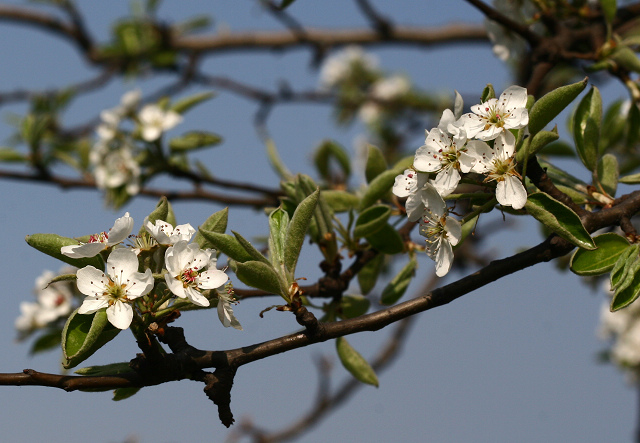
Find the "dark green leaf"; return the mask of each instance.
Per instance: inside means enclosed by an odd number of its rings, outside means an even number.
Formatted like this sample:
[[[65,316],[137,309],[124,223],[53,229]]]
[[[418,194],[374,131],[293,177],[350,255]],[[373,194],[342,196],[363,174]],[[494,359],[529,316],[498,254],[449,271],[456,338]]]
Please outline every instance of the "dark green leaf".
[[[380,199],[384,197],[392,188],[396,177],[399,173],[396,169],[392,169],[379,174],[369,185],[366,189],[363,196],[361,197],[360,206],[360,210],[363,211],[376,203]]]
[[[142,389],[143,388],[137,387],[126,387],[124,388],[118,388],[113,391],[113,396],[112,400],[114,401],[118,401],[123,400],[129,398],[134,395]]]
[[[358,380],[364,383],[378,387],[379,385],[378,379],[373,369],[369,364],[347,341],[343,336],[336,339],[336,349],[341,362],[346,369]]]
[[[172,207],[166,197],[161,197],[157,204],[155,209],[148,215],[147,220],[153,224],[158,220],[162,220],[174,226],[175,228],[176,222]],[[139,232],[139,236],[146,232],[145,226],[142,226]]]
[[[534,155],[546,146],[559,138],[557,131],[557,126],[551,131],[541,131],[535,134],[529,143],[524,144],[525,149],[520,149],[516,154],[516,159],[517,163],[522,163],[525,159]]]
[[[634,244],[622,251],[618,259],[614,265],[610,273],[610,280],[611,288],[615,289],[622,283],[629,271],[629,266],[636,261],[640,249],[640,245]]]
[[[612,23],[615,17],[617,8],[617,4],[616,0],[600,0],[600,5],[602,9],[603,14],[607,22],[610,24]]]
[[[362,294],[367,294],[374,288],[384,264],[384,254],[377,254],[374,258],[369,261],[360,271],[357,275],[359,284]]]
[[[592,238],[598,249],[593,250],[577,249],[571,258],[570,269],[576,274],[585,276],[590,275],[599,275],[611,271],[620,256],[629,246],[628,241],[623,237],[615,233],[606,233]]]
[[[355,238],[367,237],[372,235],[381,230],[387,223],[391,215],[391,211],[389,207],[382,205],[378,205],[365,209],[358,217],[353,234]]]
[[[74,367],[91,356],[94,353],[117,335],[121,331],[109,323],[107,319],[105,309],[100,310],[93,314],[78,314],[76,309],[69,317],[64,327],[62,334],[63,366],[67,369]]]
[[[568,207],[551,197],[545,193],[539,192],[529,195],[525,207],[527,212],[554,232],[578,247],[591,250],[596,248],[592,238],[584,227],[578,215]]]
[[[592,87],[588,94],[582,99],[574,115],[573,122],[574,139],[579,157],[585,166],[591,171],[595,171],[597,164],[599,152],[599,138],[602,116],[602,103],[599,91],[596,87]]]
[[[377,147],[372,145],[368,145],[367,150],[368,152],[366,165],[365,170],[365,175],[367,183],[369,183],[379,175],[388,169],[388,165],[381,150]]]
[[[335,214],[336,213],[346,212],[359,206],[359,201],[360,201],[358,197],[350,192],[338,190],[322,190],[322,196]]]
[[[397,302],[404,294],[411,281],[415,274],[415,270],[417,267],[417,261],[414,255],[410,260],[387,285],[383,291],[381,297],[381,304],[386,305],[391,305]]]
[[[28,354],[33,355],[42,352],[47,351],[51,349],[56,348],[60,345],[61,339],[62,329],[58,328],[55,328],[48,330],[34,341]]]
[[[597,170],[599,183],[601,184],[603,189],[609,196],[614,197],[616,192],[619,176],[619,170],[617,158],[612,154],[605,154],[599,161]]]
[[[360,295],[344,295],[341,300],[341,310],[343,318],[354,318],[364,314],[367,312],[370,306],[370,302],[367,298]]]
[[[377,232],[369,236],[365,237],[372,247],[385,254],[393,255],[404,251],[404,241],[398,232],[390,224],[386,224]]]
[[[320,195],[320,191],[316,190],[301,202],[296,209],[286,232],[286,236],[284,254],[284,260],[286,268],[291,275],[293,277],[302,246],[311,221],[316,209]]]
[[[482,104],[490,99],[491,99],[496,97],[494,88],[492,84],[487,84],[487,86],[483,89],[480,100]]]
[[[213,245],[206,239],[199,230],[203,230],[222,234],[226,231],[228,220],[228,208],[225,208],[211,215],[200,227],[194,238],[194,242],[198,244],[202,250],[213,247]]]
[[[345,180],[350,176],[351,171],[350,160],[350,156],[342,146],[335,142],[330,140],[325,140],[317,149],[314,158],[314,162],[319,173],[327,182],[332,182],[331,164],[334,159],[342,171],[342,179]]]
[[[25,237],[25,239],[28,244],[38,250],[50,256],[76,267],[81,268],[90,265],[98,269],[104,269],[104,262],[100,254],[93,257],[79,258],[71,258],[63,255],[60,251],[63,246],[78,245],[78,241],[74,239],[63,237],[56,234],[34,234]]]
[[[636,266],[632,266],[632,272],[629,273],[629,282],[617,288],[613,297],[610,308],[612,312],[624,308],[636,300],[640,295],[640,271],[640,259],[636,259]]]

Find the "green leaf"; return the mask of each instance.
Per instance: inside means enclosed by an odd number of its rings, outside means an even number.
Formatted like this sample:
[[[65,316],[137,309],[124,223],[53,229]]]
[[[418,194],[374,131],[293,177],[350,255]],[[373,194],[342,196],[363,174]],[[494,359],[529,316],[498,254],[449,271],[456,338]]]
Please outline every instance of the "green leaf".
[[[600,3],[605,20],[610,24],[612,23],[615,17],[617,9],[617,4],[616,0],[600,0]]]
[[[365,170],[365,175],[367,183],[369,183],[379,175],[388,169],[388,165],[382,152],[378,147],[372,145],[368,145],[367,150],[367,160]]]
[[[155,209],[147,216],[147,220],[153,224],[158,220],[162,220],[170,224],[175,227],[176,223],[175,216],[172,208],[169,202],[166,197],[161,197],[157,204]],[[139,236],[146,232],[144,225],[140,227]]]
[[[30,349],[29,354],[34,355],[41,352],[47,351],[51,349],[56,348],[60,345],[61,339],[62,329],[58,328],[53,328],[48,330],[43,334],[35,340]]]
[[[370,207],[387,194],[392,188],[398,173],[396,169],[392,169],[379,174],[369,185],[366,189],[363,196],[361,197],[360,206],[360,210],[362,211]]]
[[[636,72],[636,73],[640,72],[640,61],[638,57],[634,51],[630,48],[623,44],[618,44],[613,53],[608,57],[612,60],[619,66],[629,71]]]
[[[605,154],[598,163],[597,172],[599,182],[604,190],[609,196],[614,197],[617,189],[619,174],[619,170],[617,158],[612,154]]]
[[[104,262],[100,253],[93,257],[79,258],[71,258],[63,255],[60,251],[63,246],[78,245],[78,241],[74,239],[60,236],[56,234],[34,234],[26,236],[25,240],[29,245],[46,254],[73,266],[80,268],[90,265],[98,269],[104,269]]]
[[[17,150],[16,149],[7,147],[8,148],[0,148],[0,162],[9,163],[23,163],[28,161],[28,157],[24,155]]]
[[[370,306],[370,302],[367,298],[360,295],[344,295],[341,300],[341,310],[343,318],[354,318],[367,313]]]
[[[265,141],[267,153],[267,157],[269,160],[271,165],[274,170],[282,180],[288,181],[292,180],[294,175],[290,172],[282,160],[279,154],[276,146],[272,139],[269,138]]]
[[[324,140],[317,149],[314,158],[314,162],[318,171],[323,178],[328,182],[332,182],[331,166],[332,160],[336,161],[342,171],[343,176],[342,179],[345,180],[349,177],[351,172],[350,157],[344,148],[336,142],[329,140]]]
[[[226,231],[228,220],[228,208],[225,208],[211,215],[200,227],[194,238],[194,242],[198,244],[201,249],[206,249],[214,246],[201,234],[200,230],[203,230],[222,234]]]
[[[248,261],[244,263],[237,263],[236,275],[240,281],[249,286],[260,289],[273,294],[281,295],[287,300],[288,292],[285,283],[279,276],[271,264],[258,261]]]
[[[236,238],[230,235],[206,230],[200,228],[199,232],[202,236],[212,247],[221,252],[230,258],[240,263],[252,260],[252,257],[245,249]]]
[[[584,227],[578,215],[571,209],[560,202],[552,198],[548,194],[541,192],[529,195],[525,207],[527,212],[547,227],[557,234],[578,247],[591,250],[596,248],[592,238]]]
[[[631,184],[640,184],[640,173],[635,173],[637,174],[633,174],[622,177],[620,177],[619,181],[620,183]]]
[[[638,254],[640,250],[640,244],[634,244],[622,251],[618,259],[614,265],[610,273],[610,280],[611,288],[615,289],[622,283],[629,271],[629,266],[638,259]]]
[[[598,249],[593,250],[577,249],[573,255],[570,262],[570,269],[578,275],[586,276],[593,275],[599,275],[611,271],[617,261],[621,255],[629,246],[628,241],[623,237],[615,233],[606,233],[592,238]]]
[[[591,171],[595,171],[597,164],[599,152],[599,138],[602,116],[602,102],[599,91],[596,87],[592,87],[588,94],[582,99],[573,117],[573,125],[574,139],[579,157],[587,169]]]
[[[585,88],[587,84],[587,77],[581,81],[573,84],[560,87],[551,91],[536,101],[529,113],[529,122],[528,126],[531,136],[534,136],[548,124],[578,96]]]
[[[80,363],[88,358],[99,349],[114,338],[121,331],[109,323],[107,319],[106,310],[102,309],[93,314],[78,314],[78,308],[69,317],[62,332],[63,368],[68,369],[76,366]]]
[[[269,246],[269,258],[274,268],[286,278],[285,267],[285,245],[287,230],[289,226],[289,214],[281,208],[278,208],[269,215],[269,227],[270,233],[268,242]]]
[[[336,349],[341,362],[346,369],[358,380],[364,383],[378,387],[379,385],[378,379],[373,369],[369,364],[347,341],[343,336],[336,339]]]
[[[114,401],[118,401],[123,400],[129,398],[134,395],[142,389],[143,388],[137,387],[126,387],[124,388],[118,388],[113,391],[113,396],[112,400]]]
[[[494,88],[492,84],[487,84],[487,86],[483,89],[480,100],[482,104],[490,99],[491,99],[496,97]]]
[[[104,365],[93,366],[81,368],[73,372],[84,376],[115,376],[123,374],[130,374],[135,372],[130,366],[129,362],[118,362],[120,363],[115,363]]]
[[[640,295],[640,271],[640,258],[638,258],[631,267],[629,274],[628,283],[619,286],[616,290],[611,303],[610,308],[612,312],[619,310],[627,306],[636,300]]]
[[[170,109],[177,113],[183,114],[195,106],[201,103],[210,99],[215,96],[215,92],[204,92],[202,93],[198,93],[178,101]]]
[[[388,224],[386,224],[377,232],[369,236],[365,237],[372,247],[385,254],[391,255],[400,253],[404,251],[404,242],[402,238],[395,228]]]
[[[223,140],[221,136],[216,134],[202,131],[190,131],[178,137],[172,138],[169,142],[170,150],[175,153],[190,151],[202,148],[213,146],[220,144]]]
[[[323,190],[321,194],[334,213],[342,213],[358,207],[360,199],[355,195],[349,192],[340,190]]]
[[[640,138],[640,110],[637,104],[632,103],[625,121],[627,129],[626,146],[633,146],[637,143]]]
[[[270,264],[269,260],[259,251],[247,240],[241,235],[235,231],[231,231],[240,244],[251,257],[255,260],[261,261],[265,263]]]
[[[354,237],[358,238],[371,236],[382,229],[387,223],[391,215],[391,211],[389,207],[384,205],[376,205],[365,210],[359,215],[353,233]]]
[[[417,266],[417,260],[414,255],[409,261],[388,284],[384,289],[381,296],[381,304],[386,305],[391,305],[395,303],[403,296],[413,277],[414,277]]]
[[[358,281],[362,294],[367,294],[374,288],[384,264],[384,254],[377,254],[374,258],[369,261],[360,271],[357,275]]]
[[[525,159],[534,155],[546,146],[551,143],[557,140],[559,137],[556,126],[552,131],[541,131],[535,134],[529,143],[524,145],[528,148],[524,149],[520,149],[516,154],[516,163],[523,163]]]
[[[302,246],[307,232],[313,216],[314,216],[320,195],[319,189],[315,189],[317,190],[303,200],[296,209],[286,232],[286,236],[284,254],[284,261],[286,268],[293,278]]]

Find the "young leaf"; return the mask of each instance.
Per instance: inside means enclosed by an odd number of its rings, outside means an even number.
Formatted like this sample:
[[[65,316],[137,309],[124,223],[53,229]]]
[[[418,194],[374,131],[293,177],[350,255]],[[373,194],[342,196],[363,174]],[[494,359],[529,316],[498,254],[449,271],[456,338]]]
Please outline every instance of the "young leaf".
[[[377,202],[381,198],[385,196],[392,188],[398,172],[395,168],[391,170],[388,170],[378,175],[369,185],[366,189],[363,196],[361,197],[360,206],[360,210],[362,211],[368,208]]]
[[[588,94],[582,99],[577,109],[573,118],[573,125],[574,139],[579,157],[587,169],[591,171],[595,171],[599,153],[599,138],[602,116],[602,101],[599,91],[596,87],[592,87]]]
[[[59,328],[52,328],[44,334],[37,338],[30,348],[29,353],[30,355],[34,355],[41,352],[47,351],[56,347],[60,346],[61,340],[61,336],[62,330]]]
[[[129,398],[134,395],[142,389],[143,388],[137,387],[126,387],[124,388],[118,388],[113,391],[113,396],[112,400],[114,401],[118,401],[123,400]]]
[[[374,258],[369,261],[360,271],[357,275],[361,292],[366,295],[374,288],[384,264],[384,254],[377,254]]]
[[[598,249],[593,250],[577,249],[573,255],[570,262],[570,269],[578,275],[586,276],[591,275],[599,275],[611,271],[619,257],[629,246],[628,241],[623,237],[615,233],[606,233],[592,238]]]
[[[279,276],[271,264],[258,261],[248,261],[244,263],[236,263],[237,268],[235,272],[238,279],[249,286],[260,289],[270,293],[280,295],[287,299],[288,293],[285,283]]]
[[[76,366],[80,363],[88,358],[99,349],[114,338],[121,331],[107,320],[106,310],[104,309],[98,311],[93,314],[78,314],[76,309],[69,317],[64,327],[62,334],[63,366],[66,370]]]
[[[529,122],[528,126],[531,136],[534,136],[550,122],[576,98],[585,88],[587,84],[587,77],[581,81],[573,84],[560,87],[546,94],[535,102],[529,113]]]
[[[495,92],[494,88],[492,84],[487,84],[487,86],[483,89],[480,100],[482,104],[490,99],[495,98]]]
[[[417,261],[414,255],[410,260],[387,285],[384,289],[381,296],[381,304],[386,305],[391,305],[397,302],[404,294],[411,281],[414,276],[417,265]]]
[[[201,249],[205,249],[213,247],[207,239],[206,240],[200,231],[201,230],[209,231],[222,234],[226,231],[228,220],[228,208],[225,208],[211,215],[200,227],[193,240],[195,242],[199,245]]]
[[[612,154],[605,154],[598,163],[597,171],[599,183],[601,184],[603,189],[609,196],[614,197],[617,189],[619,174],[619,168],[617,158]]]
[[[169,146],[172,153],[181,153],[194,150],[217,145],[221,143],[223,140],[221,136],[216,134],[202,131],[190,131],[178,137],[172,138],[169,142]]]
[[[365,170],[365,175],[367,183],[371,183],[376,177],[388,169],[387,163],[381,150],[377,147],[372,145],[368,145],[367,150],[367,160]]]
[[[391,215],[391,209],[387,206],[381,205],[377,205],[364,210],[358,217],[353,233],[354,237],[359,238],[371,236],[382,229],[387,223]]]
[[[340,190],[323,190],[321,195],[334,213],[340,213],[349,211],[349,210],[357,208],[360,200],[357,196],[349,192]]]
[[[636,265],[632,266],[633,272],[629,272],[629,282],[617,288],[611,302],[610,308],[612,312],[624,308],[636,300],[640,295],[640,272],[637,271],[640,269],[640,259],[636,260]]]
[[[278,208],[269,215],[269,225],[270,233],[268,242],[269,244],[269,256],[271,263],[276,270],[280,272],[285,276],[284,272],[285,254],[285,244],[287,229],[289,226],[289,216],[287,212],[280,208]]]
[[[335,142],[330,140],[325,140],[317,149],[314,158],[314,162],[319,173],[327,182],[332,180],[330,167],[332,158],[336,161],[342,171],[343,177],[345,180],[349,177],[351,172],[350,157],[342,146]]]
[[[637,174],[632,174],[627,176],[621,177],[619,180],[620,183],[631,184],[639,184],[640,182],[640,173],[635,173]]]
[[[164,221],[174,226],[176,225],[176,221],[174,213],[172,208],[166,197],[161,197],[154,210],[149,214],[147,218],[149,222],[154,223],[158,220]],[[144,226],[142,226],[139,231],[139,235],[143,234],[146,230]]]
[[[626,276],[629,270],[629,265],[635,261],[638,256],[638,252],[640,251],[640,244],[634,244],[622,251],[618,259],[614,265],[610,273],[610,287],[616,289]]]
[[[590,250],[596,248],[592,238],[584,227],[578,215],[568,207],[543,192],[538,192],[533,194],[529,195],[525,207],[528,213],[554,232],[578,247]]]
[[[203,92],[190,96],[175,103],[170,109],[177,113],[183,114],[189,110],[193,107],[215,96],[215,92]]]
[[[367,298],[360,295],[344,295],[341,300],[341,310],[343,318],[354,318],[364,314],[367,312],[370,306],[370,302]]]
[[[252,257],[239,242],[236,238],[227,234],[222,234],[217,232],[205,230],[200,228],[199,232],[209,245],[219,251],[226,255],[230,258],[240,263],[252,260]]]
[[[372,247],[385,254],[391,255],[400,253],[404,251],[404,242],[397,230],[387,223],[378,231],[375,234],[365,237]]]
[[[378,379],[373,369],[369,364],[347,341],[344,337],[338,337],[336,340],[336,349],[341,362],[346,369],[358,380],[364,383],[378,387],[379,385]]]
[[[316,208],[320,195],[319,188],[301,202],[296,209],[286,232],[286,236],[284,254],[284,261],[286,268],[293,277],[303,242],[313,216],[316,212]]]
[[[261,261],[265,263],[270,263],[264,255],[259,251],[247,240],[238,233],[234,231],[231,231],[236,239],[249,255],[255,260]]]
[[[530,157],[538,152],[543,148],[549,144],[557,140],[559,137],[556,126],[552,131],[541,131],[535,134],[529,143],[524,145],[527,149],[520,149],[516,154],[516,159],[517,163],[522,163],[526,158]]]
[[[23,163],[28,161],[28,157],[13,148],[6,147],[8,148],[0,148],[0,162],[9,163]]]
[[[60,236],[56,234],[33,234],[25,237],[26,242],[31,246],[40,251],[50,256],[76,267],[81,268],[90,265],[98,269],[104,269],[104,262],[100,253],[93,257],[79,258],[73,258],[63,255],[60,251],[62,247],[79,244],[77,240]]]

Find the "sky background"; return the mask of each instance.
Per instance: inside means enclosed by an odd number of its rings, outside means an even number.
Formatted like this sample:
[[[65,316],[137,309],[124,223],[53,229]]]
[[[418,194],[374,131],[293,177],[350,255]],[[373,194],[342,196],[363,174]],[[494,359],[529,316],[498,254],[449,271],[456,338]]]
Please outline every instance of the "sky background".
[[[362,441],[449,442],[632,441],[637,396],[614,366],[596,363],[596,354],[605,347],[595,332],[604,295],[585,286],[574,274],[558,272],[554,263],[538,265],[480,289],[448,305],[419,315],[401,357],[381,376],[379,389],[367,386],[299,441],[310,442],[355,440]],[[45,387],[0,387],[0,424],[4,442],[119,442],[134,436],[142,442],[224,441],[229,432],[218,420],[216,409],[204,395],[200,383],[184,381],[147,388],[125,402],[112,402],[110,393],[69,393]],[[0,181],[0,223],[3,246],[0,253],[4,308],[0,312],[0,347],[5,352],[1,372],[19,372],[26,367],[45,372],[60,372],[59,350],[28,357],[29,342],[16,343],[14,325],[21,301],[32,300],[34,279],[45,269],[57,271],[62,264],[26,246],[25,235],[46,231],[70,237],[106,230],[127,210],[138,227],[157,202],[142,197],[115,212],[105,207],[99,192],[71,190],[66,192],[43,185]],[[312,404],[318,387],[314,360],[325,354],[334,360],[333,387],[350,376],[338,363],[332,341],[272,357],[240,368],[233,385],[231,406],[237,421],[247,419],[266,429],[279,429],[301,416]],[[198,157],[221,177],[249,181],[258,176],[263,185],[276,188],[278,181],[264,157],[264,150],[251,124],[256,104],[221,91],[215,99],[191,111],[173,134],[195,128],[221,133],[226,143]],[[498,93],[509,85],[509,70],[493,56],[488,44],[438,50],[390,48],[375,50],[384,70],[408,74],[415,85],[453,95],[453,88],[476,97],[487,83],[493,83]],[[97,75],[66,41],[43,32],[2,22],[0,26],[0,91],[61,87]],[[268,122],[271,133],[290,170],[311,173],[310,152],[323,138],[333,138],[352,150],[355,138],[365,130],[360,124],[338,129],[333,125],[331,108],[325,105],[286,105],[276,108]],[[277,299],[243,301],[234,310],[245,330],[224,329],[213,311],[184,314],[177,325],[184,328],[190,344],[202,349],[226,349],[253,344],[298,330],[292,315],[271,311],[262,320],[257,314]],[[230,54],[208,58],[203,71],[271,90],[285,77],[295,90],[315,87],[319,81],[306,50],[279,53]],[[252,0],[222,1],[164,1],[158,15],[172,22],[201,13],[212,15],[219,30],[282,29],[278,23]],[[426,26],[455,22],[480,23],[483,16],[463,1],[378,1],[373,3],[399,23]],[[118,104],[123,93],[137,87],[149,94],[172,79],[160,76],[146,81],[115,81],[103,90],[80,97],[64,116],[65,125],[79,124]],[[542,241],[536,225],[507,215],[508,232],[499,214],[482,219],[479,230],[500,232],[487,238],[486,246],[498,259]],[[298,0],[289,10],[306,25],[327,27],[366,26],[353,2]],[[78,2],[95,38],[105,41],[112,21],[129,13],[129,2]],[[130,360],[138,350],[126,331],[85,362],[87,366]],[[266,233],[266,219],[260,212],[231,208],[229,227],[249,236]],[[221,205],[177,202],[173,205],[179,222],[198,225]],[[349,337],[349,342],[367,358],[372,356],[391,331],[384,330]],[[25,113],[24,104],[1,107],[0,141],[5,145],[13,130],[6,122],[11,113]],[[298,272],[313,282],[320,276],[317,255],[307,247],[303,251],[307,259]],[[623,97],[623,91],[614,85],[602,88],[606,99]],[[423,257],[418,271],[422,276],[433,272],[433,263]],[[566,137],[565,117],[556,119],[561,133]],[[157,186],[187,186],[158,180]],[[442,284],[463,276],[452,272]],[[575,170],[575,174],[587,179],[587,171]]]

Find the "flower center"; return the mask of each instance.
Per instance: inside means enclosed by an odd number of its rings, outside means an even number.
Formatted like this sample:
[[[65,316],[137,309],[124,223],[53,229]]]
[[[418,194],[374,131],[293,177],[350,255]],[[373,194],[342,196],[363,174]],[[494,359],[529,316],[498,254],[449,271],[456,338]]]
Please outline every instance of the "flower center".
[[[515,170],[516,164],[513,157],[504,160],[498,159],[494,159],[491,172],[487,176],[484,182],[493,181],[504,181],[506,176],[510,175],[515,176],[521,179],[520,174]]]
[[[96,234],[90,235],[89,239],[89,243],[107,243],[108,239],[108,235],[104,230],[103,232]]]
[[[176,278],[182,281],[184,289],[190,286],[197,286],[196,281],[199,274],[197,270],[192,268],[187,268],[178,276]]]
[[[117,300],[124,301],[129,301],[127,297],[127,292],[124,285],[119,284],[109,280],[107,285],[106,290],[103,295],[107,298],[110,306],[114,304]]]

